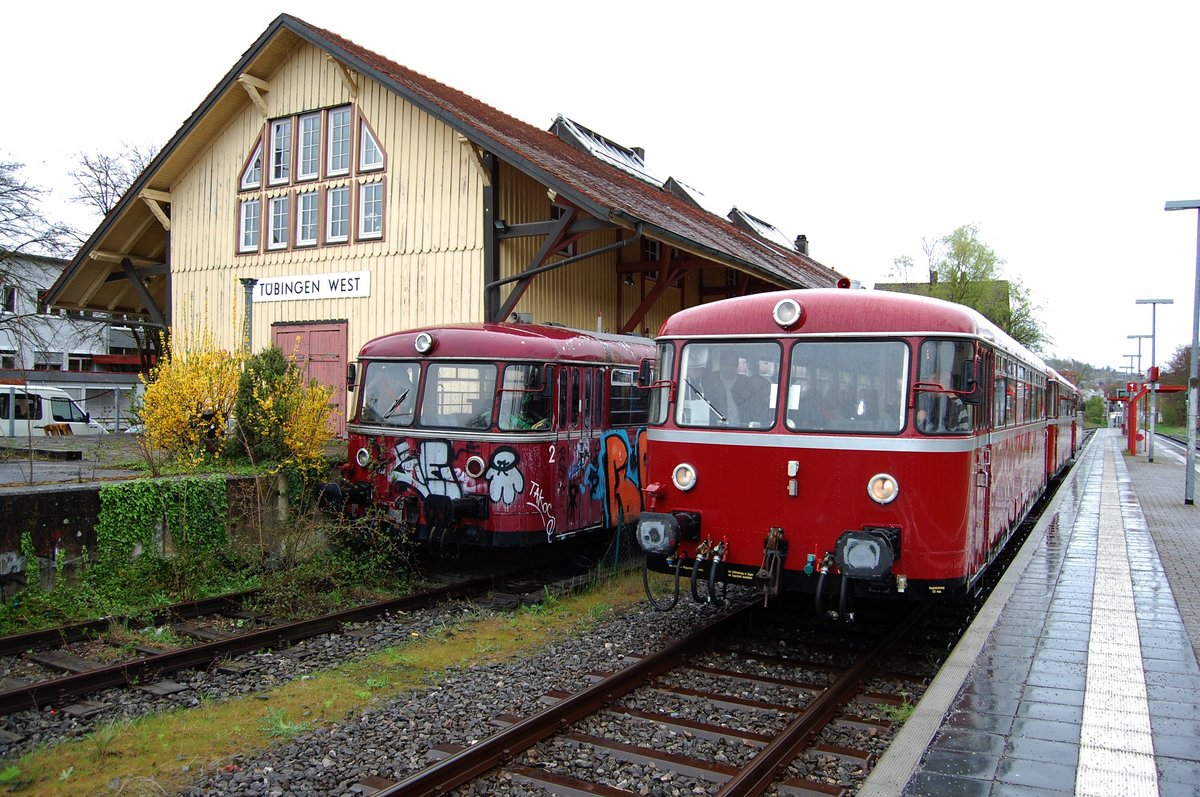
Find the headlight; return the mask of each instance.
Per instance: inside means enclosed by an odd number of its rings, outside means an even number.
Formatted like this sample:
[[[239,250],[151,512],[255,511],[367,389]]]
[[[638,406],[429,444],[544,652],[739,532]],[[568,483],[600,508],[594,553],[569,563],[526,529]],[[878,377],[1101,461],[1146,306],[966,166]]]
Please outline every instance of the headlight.
[[[870,498],[881,505],[887,504],[894,500],[898,494],[898,483],[890,474],[882,473],[874,476],[870,479],[867,487]]]
[[[356,452],[355,459],[356,463],[361,467],[366,468],[370,461],[370,454],[365,447],[360,449]]]
[[[433,348],[434,340],[431,334],[427,332],[421,332],[415,337],[414,346],[417,352],[421,354],[427,354]]]
[[[682,463],[676,466],[672,474],[672,480],[674,485],[680,490],[685,492],[691,489],[695,486],[697,477],[694,469],[690,464]]]
[[[790,298],[786,298],[779,301],[775,306],[773,310],[773,318],[780,327],[786,329],[796,325],[800,322],[803,312],[801,305],[794,299]]]

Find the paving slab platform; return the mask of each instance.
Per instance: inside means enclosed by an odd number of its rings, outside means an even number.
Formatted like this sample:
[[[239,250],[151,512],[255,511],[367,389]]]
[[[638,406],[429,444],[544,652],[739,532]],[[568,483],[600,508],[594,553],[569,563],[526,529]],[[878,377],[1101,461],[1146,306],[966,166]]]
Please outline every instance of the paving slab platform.
[[[1104,429],[1096,433],[988,601],[859,793],[860,797],[960,797],[1016,795],[1200,795],[1200,669],[1196,662],[1200,639],[1200,507],[1184,504],[1184,456],[1164,441],[1156,445],[1155,462],[1123,452],[1120,432]]]

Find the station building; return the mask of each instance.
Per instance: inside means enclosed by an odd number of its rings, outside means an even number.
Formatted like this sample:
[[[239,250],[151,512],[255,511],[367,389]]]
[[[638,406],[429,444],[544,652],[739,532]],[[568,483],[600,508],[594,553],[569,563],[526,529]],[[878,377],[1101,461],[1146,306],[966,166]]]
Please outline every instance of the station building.
[[[522,320],[651,335],[671,312],[706,301],[770,289],[834,286],[841,275],[809,257],[804,236],[789,242],[773,226],[739,209],[711,212],[700,194],[672,177],[662,182],[647,170],[643,154],[560,116],[549,130],[541,130],[328,31],[284,14],[274,20],[202,102],[93,233],[45,296],[52,307],[117,315],[151,330],[207,329],[223,347],[257,350],[275,343],[307,365],[308,373],[334,388],[339,409],[345,406],[345,365],[368,339],[396,330],[444,323]]]

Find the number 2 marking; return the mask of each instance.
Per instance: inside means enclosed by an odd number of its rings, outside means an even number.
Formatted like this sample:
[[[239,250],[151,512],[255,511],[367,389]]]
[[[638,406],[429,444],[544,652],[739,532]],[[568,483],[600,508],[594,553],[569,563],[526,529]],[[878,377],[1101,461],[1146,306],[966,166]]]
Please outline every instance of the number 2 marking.
[[[555,463],[555,459],[556,449],[554,444],[549,447],[549,463],[551,464]]]

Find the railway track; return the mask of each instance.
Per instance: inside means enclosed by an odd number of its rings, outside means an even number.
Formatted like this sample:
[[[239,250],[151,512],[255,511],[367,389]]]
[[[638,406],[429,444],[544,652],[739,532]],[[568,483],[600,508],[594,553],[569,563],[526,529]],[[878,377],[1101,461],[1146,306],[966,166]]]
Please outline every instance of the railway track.
[[[380,796],[495,793],[512,781],[561,795],[635,795],[647,784],[630,782],[629,764],[649,769],[657,780],[668,779],[707,793],[717,783],[722,795],[759,795],[771,786],[786,794],[844,795],[845,789],[787,773],[789,763],[806,753],[842,759],[868,767],[875,753],[821,743],[818,736],[834,722],[854,724],[880,734],[888,732],[888,722],[859,715],[846,708],[854,704],[902,706],[906,697],[869,688],[883,661],[913,636],[924,609],[906,606],[908,614],[863,648],[861,634],[845,645],[816,642],[808,655],[780,656],[760,652],[742,630],[764,611],[756,601],[721,615],[690,634],[644,656],[631,655],[627,666],[611,673],[593,673],[594,684],[574,693],[550,692],[543,696],[544,710],[526,717],[499,715],[492,722],[503,729],[471,746],[443,743],[430,749],[430,757],[441,759],[397,783],[373,776],[356,785],[360,794]],[[692,738],[700,749],[684,754],[668,750],[662,739]],[[720,714],[741,717],[736,725],[716,724],[707,718],[716,707]],[[925,676],[898,676],[918,689]],[[829,630],[816,627],[810,637],[828,636]]]
[[[107,634],[128,624],[128,618],[104,619],[0,638],[0,657],[7,657],[6,673],[18,669],[26,675],[0,679],[0,716],[54,705],[83,718],[103,707],[87,701],[66,706],[69,701],[107,688],[135,686],[161,696],[182,688],[164,677],[178,671],[216,666],[228,672],[238,672],[244,667],[231,659],[247,652],[284,646],[385,615],[425,607],[447,599],[477,596],[492,591],[500,604],[517,605],[536,601],[542,589],[530,570],[465,579],[398,598],[355,607],[319,617],[289,622],[242,608],[254,590],[163,608],[150,617],[153,624],[168,624],[174,637],[193,639],[197,644],[173,651],[146,644],[104,643]],[[34,671],[61,673],[50,677],[32,679]]]

